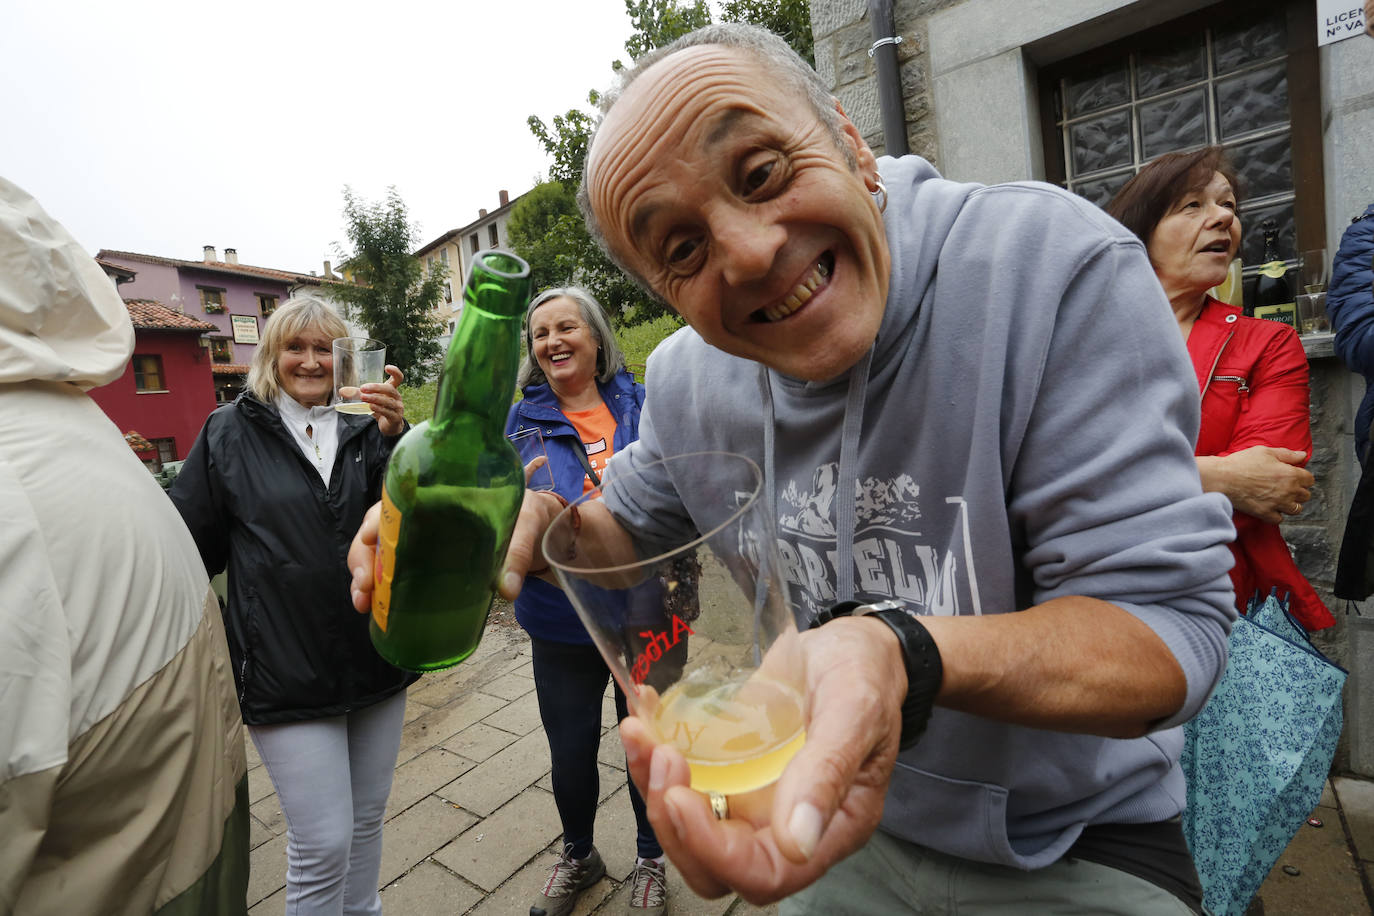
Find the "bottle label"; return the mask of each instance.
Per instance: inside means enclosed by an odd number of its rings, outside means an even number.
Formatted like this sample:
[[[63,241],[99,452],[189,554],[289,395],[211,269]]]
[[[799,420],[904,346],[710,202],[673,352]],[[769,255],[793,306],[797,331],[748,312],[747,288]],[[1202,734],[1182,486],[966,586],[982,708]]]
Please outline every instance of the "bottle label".
[[[1259,268],[1258,273],[1276,279],[1282,278],[1287,274],[1287,269],[1284,262],[1276,260],[1265,263]]]
[[[372,598],[372,618],[383,633],[387,631],[391,587],[395,566],[395,557],[401,519],[401,513],[391,500],[384,483],[382,490],[380,527],[374,569],[374,588]]]
[[[1277,321],[1293,327],[1297,327],[1296,307],[1294,302],[1274,305],[1255,307],[1253,317],[1266,320]]]

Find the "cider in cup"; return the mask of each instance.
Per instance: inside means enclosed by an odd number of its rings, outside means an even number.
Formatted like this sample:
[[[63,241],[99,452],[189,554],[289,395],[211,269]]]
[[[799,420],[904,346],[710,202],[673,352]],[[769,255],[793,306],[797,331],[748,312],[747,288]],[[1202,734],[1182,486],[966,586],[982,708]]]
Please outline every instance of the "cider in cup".
[[[744,793],[772,784],[805,740],[804,698],[795,686],[756,674],[721,675],[699,669],[672,686],[656,704],[648,720],[662,742],[674,745],[689,762],[692,789],[729,795]]]

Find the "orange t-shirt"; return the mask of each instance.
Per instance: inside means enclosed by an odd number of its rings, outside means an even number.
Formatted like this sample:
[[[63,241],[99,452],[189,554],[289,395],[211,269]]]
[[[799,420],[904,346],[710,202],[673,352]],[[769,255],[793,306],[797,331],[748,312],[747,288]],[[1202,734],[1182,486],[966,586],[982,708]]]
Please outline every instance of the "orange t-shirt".
[[[564,414],[574,427],[586,450],[589,463],[599,478],[603,475],[607,463],[614,452],[614,436],[616,429],[615,420],[609,408],[603,403],[597,407],[584,411],[564,411]],[[595,487],[589,475],[584,474],[583,493],[588,492]]]

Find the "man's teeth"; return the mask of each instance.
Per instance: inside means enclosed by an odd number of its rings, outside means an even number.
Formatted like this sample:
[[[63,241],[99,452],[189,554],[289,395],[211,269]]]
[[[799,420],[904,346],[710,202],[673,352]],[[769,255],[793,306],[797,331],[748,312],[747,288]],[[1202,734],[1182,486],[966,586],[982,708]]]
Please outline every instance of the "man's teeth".
[[[778,321],[793,313],[809,300],[817,288],[823,284],[830,274],[828,262],[821,260],[814,265],[808,277],[801,283],[778,304],[765,307],[762,311],[768,321]]]

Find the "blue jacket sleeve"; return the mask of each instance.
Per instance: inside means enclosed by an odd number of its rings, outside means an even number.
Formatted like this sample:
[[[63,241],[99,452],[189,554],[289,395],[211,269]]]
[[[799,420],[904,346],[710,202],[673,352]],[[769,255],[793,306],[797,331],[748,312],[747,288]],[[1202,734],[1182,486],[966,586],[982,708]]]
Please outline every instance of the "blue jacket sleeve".
[[[1368,377],[1374,376],[1374,267],[1370,264],[1374,256],[1374,204],[1371,204],[1362,217],[1346,229],[1334,261],[1326,303],[1327,311],[1335,331],[1334,350],[1346,365]]]

